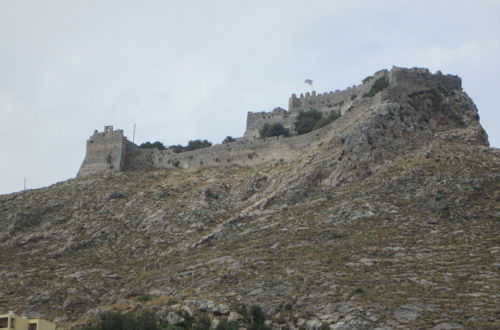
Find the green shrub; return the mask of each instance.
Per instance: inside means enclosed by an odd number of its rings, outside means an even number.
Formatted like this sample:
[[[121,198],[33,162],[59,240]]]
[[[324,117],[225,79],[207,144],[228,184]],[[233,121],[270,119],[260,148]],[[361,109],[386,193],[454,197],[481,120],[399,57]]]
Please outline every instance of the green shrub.
[[[205,313],[204,313],[196,320],[192,327],[193,329],[194,330],[209,330],[211,327],[211,321],[209,316]]]
[[[353,294],[364,294],[365,292],[365,290],[361,288],[357,287],[359,288],[356,288],[353,292]]]
[[[289,129],[285,128],[281,123],[275,123],[269,124],[271,123],[266,123],[259,131],[261,137],[269,137],[278,136],[282,135],[286,137],[290,136],[290,132]]]
[[[177,145],[173,145],[168,147],[168,149],[176,153],[195,150],[203,148],[209,147],[213,144],[207,140],[202,140],[198,139],[196,140],[191,140],[189,141],[187,146]]]
[[[143,294],[141,295],[137,298],[137,299],[142,302],[144,302],[148,301],[152,299],[152,296],[148,294]]]
[[[209,147],[213,144],[207,140],[202,140],[198,139],[196,140],[191,140],[189,141],[187,146],[186,146],[184,151],[190,151],[199,149]]]
[[[327,125],[332,122],[339,118],[341,116],[339,112],[338,112],[332,111],[334,112],[330,112],[327,116],[324,115],[317,124],[315,128],[316,129],[320,128]]]
[[[228,322],[227,319],[223,319],[215,328],[215,330],[238,330],[238,326],[234,323],[232,322]]]
[[[387,77],[384,76],[376,80],[371,87],[369,92],[366,93],[362,96],[365,97],[372,97],[379,92],[389,86],[389,82]]]
[[[184,321],[178,324],[169,324],[164,318],[159,318],[151,311],[144,310],[140,314],[128,313],[124,313],[116,311],[112,311],[101,314],[99,318],[78,328],[80,330],[182,330],[186,329],[203,330],[209,330],[211,327],[211,321],[209,315],[205,313],[190,317],[187,313],[183,314]],[[241,327],[251,330],[270,330],[271,328],[265,324],[265,316],[260,307],[256,305],[251,305],[250,307],[242,306],[241,314],[244,316],[244,320],[240,322],[230,322],[226,319],[222,319],[215,329],[218,330],[236,330]]]
[[[171,298],[172,299],[169,299],[164,303],[169,306],[177,304],[179,302],[175,299]]]
[[[317,110],[313,109],[305,112],[300,112],[294,124],[297,134],[304,134],[327,125],[340,117],[340,113],[334,111],[325,116],[325,115]]]
[[[314,130],[317,124],[322,118],[323,114],[317,110],[313,109],[305,112],[301,111],[298,116],[294,124],[297,134],[303,134]]]
[[[235,141],[236,139],[230,136],[228,136],[221,142],[224,144],[230,143]]]
[[[161,323],[158,328],[158,330],[184,330],[185,328],[178,326],[166,323]]]
[[[153,330],[160,330],[158,323],[153,313],[145,311],[138,315],[130,314],[132,313],[124,314],[117,312],[108,312],[101,315],[99,321],[83,326],[80,330]]]
[[[160,150],[162,150],[166,149],[166,148],[162,142],[158,141],[152,143],[148,141],[148,142],[143,143],[138,147],[143,148],[150,148],[148,149],[156,148]]]
[[[168,147],[168,149],[176,153],[180,153],[180,152],[184,151],[184,147],[181,145],[172,145]]]
[[[249,313],[250,324],[248,328],[250,330],[271,330],[271,328],[265,325],[265,316],[261,309],[258,305],[251,305],[249,309]]]
[[[364,84],[368,82],[375,77],[372,76],[368,76],[362,80],[363,85]]]

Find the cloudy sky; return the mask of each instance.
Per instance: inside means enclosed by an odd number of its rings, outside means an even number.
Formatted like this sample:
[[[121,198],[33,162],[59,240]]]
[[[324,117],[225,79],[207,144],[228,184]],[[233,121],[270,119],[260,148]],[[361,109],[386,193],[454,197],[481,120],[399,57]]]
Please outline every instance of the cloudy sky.
[[[497,98],[500,91],[500,0],[423,0],[415,1],[393,0],[300,0],[164,0],[160,1],[94,0],[0,0],[0,194],[21,190],[26,176],[28,188],[46,186],[75,176],[85,155],[85,142],[94,130],[110,124],[122,129],[132,139],[133,124],[137,124],[136,142],[160,140],[166,144],[184,144],[190,139],[203,138],[218,143],[226,136],[243,136],[247,111],[269,110],[277,106],[286,108],[289,94],[308,90],[303,79],[312,78],[318,92],[340,89],[356,84],[373,72],[394,66],[424,67],[462,76],[464,89],[478,106],[482,123],[493,146],[500,147],[500,118]]]

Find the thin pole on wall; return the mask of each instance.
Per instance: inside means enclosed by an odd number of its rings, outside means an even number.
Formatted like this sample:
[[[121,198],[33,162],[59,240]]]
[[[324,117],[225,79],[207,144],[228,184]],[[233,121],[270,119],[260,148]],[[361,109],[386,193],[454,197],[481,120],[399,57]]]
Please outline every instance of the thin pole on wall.
[[[135,142],[135,137],[136,129],[136,125],[134,122],[133,136],[133,142]]]
[[[26,177],[24,177],[24,185],[23,192],[27,191],[26,190]]]

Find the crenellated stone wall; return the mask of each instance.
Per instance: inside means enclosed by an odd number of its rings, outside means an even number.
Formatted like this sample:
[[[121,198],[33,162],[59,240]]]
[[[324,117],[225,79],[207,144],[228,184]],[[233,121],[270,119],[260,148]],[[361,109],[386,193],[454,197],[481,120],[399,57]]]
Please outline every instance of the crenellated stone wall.
[[[182,153],[175,153],[170,150],[162,150],[141,148],[126,139],[122,130],[113,130],[113,126],[106,126],[103,132],[94,132],[87,142],[86,156],[76,177],[82,177],[122,171],[137,170],[192,168],[215,166],[246,165],[250,166],[273,160],[290,160],[305,150],[325,132],[335,127],[336,122],[307,134],[288,137],[259,138],[259,130],[267,123],[281,123],[294,133],[294,122],[299,112],[315,109],[324,113],[335,111],[344,115],[354,109],[358,115],[388,101],[403,101],[412,95],[431,90],[461,90],[461,78],[451,75],[443,75],[440,71],[433,75],[428,69],[416,68],[409,69],[394,67],[390,70],[381,70],[363,80],[362,84],[339,91],[317,94],[313,92],[297,97],[294,93],[289,100],[289,111],[278,107],[270,112],[248,112],[245,136],[231,143],[215,145],[211,147]],[[385,83],[383,89],[372,91],[374,84],[382,79]]]
[[[355,105],[364,102],[363,98],[368,94],[377,80],[381,78],[386,78],[393,96],[400,90],[406,91],[410,90],[417,91],[423,89],[433,88],[438,87],[452,90],[457,89],[461,89],[461,79],[453,75],[444,75],[439,71],[435,74],[424,68],[404,68],[394,67],[390,70],[381,70],[364,79],[361,85],[355,85],[344,90],[339,90],[322,93],[316,93],[316,91],[308,92],[299,96],[293,93],[289,100],[289,106],[288,111],[281,108],[276,108],[271,112],[249,112],[247,116],[247,121],[245,137],[249,139],[256,139],[260,137],[259,130],[267,123],[281,123],[294,134],[294,123],[298,114],[305,111],[316,110],[326,114],[333,112],[337,112],[343,114]]]
[[[274,109],[270,112],[248,112],[247,117],[246,125],[246,129],[244,137],[248,139],[255,139],[260,137],[259,130],[267,123],[280,123],[293,132],[294,131],[293,124],[296,116],[288,111],[279,107]]]
[[[269,161],[290,161],[317,141],[330,129],[326,127],[306,134],[286,138],[282,136],[254,140],[244,138],[236,139],[233,143],[219,144],[206,148],[186,152],[176,153],[170,150],[165,150],[141,148],[126,139],[121,130],[115,132],[114,137],[108,133],[96,133],[88,139],[87,155],[76,177],[83,177],[123,171],[166,169],[197,168],[238,165],[243,166],[250,166]],[[124,139],[119,139],[120,135]]]
[[[311,93],[302,94],[298,97],[293,93],[289,100],[289,111],[292,113],[298,113],[301,111],[317,110],[323,112],[329,112],[338,108],[343,104],[347,102],[352,98],[357,96],[360,91],[360,85],[357,86],[349,87],[347,89],[339,91],[339,90],[316,94],[316,90]]]
[[[282,123],[285,127],[290,129],[291,133],[295,133],[294,123],[299,113],[313,110],[317,110],[323,113],[328,114],[332,112],[343,113],[348,110],[356,99],[361,99],[363,94],[367,92],[371,87],[374,81],[370,79],[359,85],[355,85],[344,90],[339,90],[322,93],[318,93],[314,91],[302,94],[298,97],[294,93],[289,99],[289,109],[276,108],[271,112],[249,112],[247,116],[247,121],[245,137],[251,139],[256,139],[260,137],[259,130],[267,123]],[[373,76],[377,78],[387,74],[389,70],[383,70],[378,72]]]
[[[126,139],[123,130],[113,130],[113,126],[105,126],[103,132],[99,132],[95,130],[93,135],[87,140],[86,151],[86,156],[77,174],[77,177],[83,177],[98,174],[102,174],[122,171],[127,152],[130,152],[138,147],[134,144]]]
[[[290,161],[298,154],[302,152],[313,143],[319,139],[322,133],[321,129],[304,135],[290,137],[286,138],[282,136],[254,140],[242,138],[230,143],[214,145],[210,147],[187,152],[175,153],[170,150],[165,150],[138,148],[132,151],[128,152],[123,168],[125,171],[134,170],[173,169],[186,168],[198,168],[218,166],[230,166],[234,165],[249,166],[260,164],[267,161]]]

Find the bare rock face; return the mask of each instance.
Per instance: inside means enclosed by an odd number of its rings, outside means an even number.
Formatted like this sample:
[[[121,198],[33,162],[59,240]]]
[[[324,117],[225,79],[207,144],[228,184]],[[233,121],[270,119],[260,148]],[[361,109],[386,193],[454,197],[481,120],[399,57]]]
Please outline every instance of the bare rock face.
[[[392,71],[377,75],[375,79],[388,81],[387,87],[381,90],[371,99],[354,102],[344,116],[343,121],[348,122],[339,133],[340,147],[339,163],[327,179],[331,185],[338,185],[345,181],[354,179],[351,174],[362,178],[372,174],[375,168],[386,161],[424,145],[437,138],[445,138],[449,141],[454,139],[458,142],[466,137],[467,143],[488,146],[487,135],[480,125],[478,113],[471,99],[461,90],[459,77],[446,77],[453,82],[436,80],[428,71],[393,69]],[[445,134],[457,130],[462,131],[461,136],[449,135]],[[399,83],[401,70],[406,74],[404,83]],[[421,75],[429,77],[421,80]],[[445,136],[438,136],[443,132]]]
[[[427,69],[408,69],[394,68],[390,71],[383,70],[368,78],[356,98],[345,104],[342,109],[343,116],[332,124],[317,131],[318,140],[313,143],[320,146],[327,145],[326,152],[315,152],[305,153],[308,162],[297,169],[302,173],[296,176],[296,181],[271,197],[273,202],[290,204],[301,200],[308,195],[328,187],[339,187],[345,184],[362,180],[385,168],[393,160],[404,154],[414,151],[434,141],[465,143],[470,145],[489,146],[487,135],[479,122],[478,111],[471,99],[462,91],[460,78],[455,76],[444,76],[440,74],[431,74]],[[385,82],[376,89],[380,81]]]
[[[439,328],[498,328],[498,281],[500,249],[498,238],[500,211],[500,151],[490,147],[473,102],[462,90],[459,77],[431,74],[426,69],[394,69],[370,76],[342,105],[342,117],[328,126],[299,137],[284,139],[283,159],[267,158],[252,165],[168,170],[119,172],[111,175],[79,178],[37,190],[0,196],[0,311],[35,313],[69,327],[108,310],[138,311],[145,307],[175,324],[205,314],[213,326],[225,319],[244,324],[248,305],[260,305],[271,328],[346,329]]]

